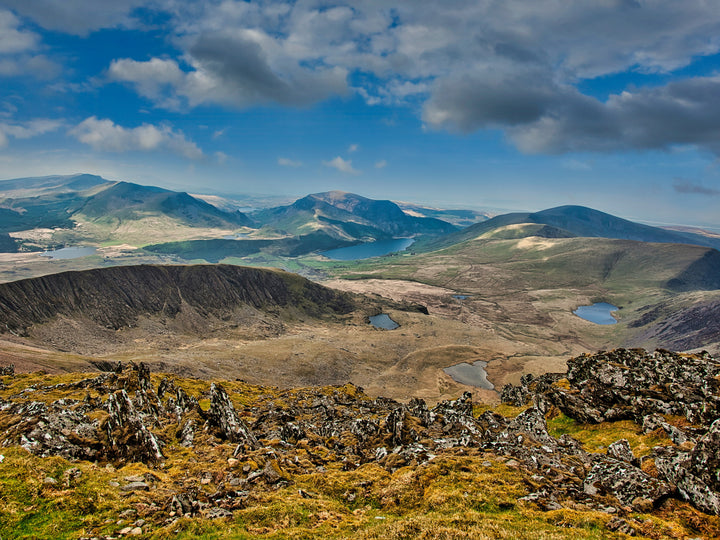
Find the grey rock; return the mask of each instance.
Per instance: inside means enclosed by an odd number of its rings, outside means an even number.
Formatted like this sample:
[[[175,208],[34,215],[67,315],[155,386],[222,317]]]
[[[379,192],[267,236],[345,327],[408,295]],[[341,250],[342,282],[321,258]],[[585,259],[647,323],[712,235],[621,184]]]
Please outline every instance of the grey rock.
[[[206,413],[208,424],[215,427],[218,433],[223,439],[238,443],[245,444],[254,449],[259,447],[259,443],[248,426],[240,419],[228,395],[222,386],[212,383],[210,389],[211,409]]]
[[[591,495],[598,495],[609,494],[615,497],[625,506],[631,506],[636,499],[647,499],[654,504],[658,501],[671,494],[674,490],[671,485],[648,475],[638,468],[626,462],[612,458],[606,457],[596,461],[583,483],[584,493]]]
[[[121,487],[120,489],[127,492],[134,491],[149,491],[150,487],[147,483],[140,481],[134,481],[136,482],[131,482]]]
[[[607,449],[607,455],[618,460],[633,464],[635,464],[636,460],[631,448],[627,439],[621,439],[610,444]]]

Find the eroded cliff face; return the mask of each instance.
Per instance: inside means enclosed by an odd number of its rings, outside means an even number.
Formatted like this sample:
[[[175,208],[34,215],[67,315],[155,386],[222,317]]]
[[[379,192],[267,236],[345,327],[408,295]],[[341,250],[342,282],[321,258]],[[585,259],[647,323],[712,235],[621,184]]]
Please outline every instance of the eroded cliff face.
[[[459,478],[472,474],[472,487],[463,487],[462,504],[469,514],[492,507],[498,512],[516,512],[519,521],[539,510],[585,516],[611,531],[657,538],[696,536],[712,538],[720,522],[720,380],[720,362],[706,354],[680,355],[666,351],[618,350],[570,359],[568,373],[525,378],[520,386],[503,388],[503,407],[479,413],[468,394],[430,407],[420,398],[403,404],[387,398],[371,399],[353,385],[285,390],[230,381],[216,383],[151,375],[145,365],[106,365],[111,371],[92,377],[73,376],[58,382],[35,375],[14,375],[8,368],[0,388],[0,445],[22,449],[45,460],[57,455],[80,464],[90,461],[121,468],[144,463],[144,476],[119,476],[113,482],[117,493],[142,493],[134,509],[142,512],[143,530],[170,531],[181,519],[229,519],[268,503],[272,493],[296,493],[294,504],[314,506],[332,500],[337,527],[359,522],[358,508],[372,507],[404,515],[430,507],[436,513],[457,495]],[[617,438],[599,446],[595,440],[606,432]],[[283,529],[277,522],[264,531]],[[66,483],[77,482],[72,473]],[[23,379],[34,383],[23,388]]]
[[[166,266],[142,265],[62,273],[8,283],[0,284],[0,330],[23,334],[33,325],[40,325],[60,316],[83,319],[113,330],[134,325],[141,316],[160,316],[172,319],[181,313],[227,321],[236,311],[246,307],[266,311],[286,310],[309,317],[339,316],[350,312],[358,307],[350,295],[332,290],[287,272],[226,265]]]

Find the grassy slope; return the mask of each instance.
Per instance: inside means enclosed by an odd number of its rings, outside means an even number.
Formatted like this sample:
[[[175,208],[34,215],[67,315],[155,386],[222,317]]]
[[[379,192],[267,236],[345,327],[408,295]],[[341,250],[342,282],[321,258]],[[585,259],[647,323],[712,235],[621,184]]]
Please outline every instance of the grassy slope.
[[[649,306],[671,306],[673,311],[703,299],[719,298],[718,291],[700,290],[680,292],[668,289],[667,283],[706,256],[712,250],[703,247],[677,244],[652,244],[621,240],[578,238],[543,238],[497,239],[487,233],[483,236],[433,252],[412,256],[406,255],[359,263],[336,271],[342,278],[353,279],[371,278],[411,280],[450,289],[504,305],[515,300],[531,303],[540,310],[551,314],[555,308],[568,311],[583,302],[607,301],[621,307],[620,316],[627,323],[639,319]],[[602,329],[611,341],[608,345],[619,345],[636,331],[624,324]]]

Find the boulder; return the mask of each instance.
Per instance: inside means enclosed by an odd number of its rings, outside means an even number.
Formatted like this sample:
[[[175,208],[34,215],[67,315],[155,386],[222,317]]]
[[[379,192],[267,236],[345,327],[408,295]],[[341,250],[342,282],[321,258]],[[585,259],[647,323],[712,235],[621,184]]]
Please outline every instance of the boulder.
[[[235,410],[231,400],[222,386],[218,384],[212,383],[210,390],[210,396],[211,402],[210,409],[206,414],[207,422],[209,426],[214,427],[220,437],[231,442],[245,444],[254,449],[259,447],[259,443],[248,426],[242,421]]]

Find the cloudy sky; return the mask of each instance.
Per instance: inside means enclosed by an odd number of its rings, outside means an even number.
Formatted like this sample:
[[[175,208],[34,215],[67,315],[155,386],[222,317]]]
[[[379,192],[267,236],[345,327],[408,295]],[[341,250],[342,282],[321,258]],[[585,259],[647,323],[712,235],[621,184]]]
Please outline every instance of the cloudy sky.
[[[312,1],[68,0],[0,0],[0,178],[83,172],[188,191],[301,195],[338,188],[372,197],[450,205],[536,210],[563,204],[580,204],[648,222],[720,226],[720,2],[705,0],[397,0]]]

